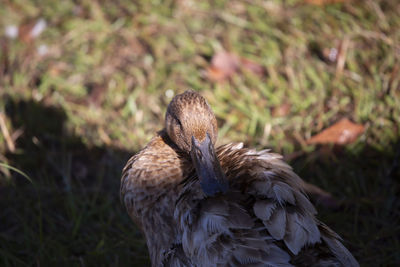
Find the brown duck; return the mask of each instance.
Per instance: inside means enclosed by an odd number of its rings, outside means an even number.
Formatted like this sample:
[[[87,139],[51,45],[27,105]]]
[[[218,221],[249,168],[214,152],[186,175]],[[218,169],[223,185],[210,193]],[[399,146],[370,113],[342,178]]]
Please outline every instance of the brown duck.
[[[246,148],[240,143],[233,143],[214,148],[217,137],[217,122],[212,110],[204,98],[194,91],[188,91],[174,97],[167,109],[164,129],[157,134],[144,149],[130,159],[123,170],[121,185],[121,197],[130,216],[144,233],[153,266],[337,266],[359,266],[352,254],[342,245],[340,237],[328,227],[315,218],[316,211],[304,192],[304,183],[282,159],[281,155],[273,154],[266,150],[260,151]]]

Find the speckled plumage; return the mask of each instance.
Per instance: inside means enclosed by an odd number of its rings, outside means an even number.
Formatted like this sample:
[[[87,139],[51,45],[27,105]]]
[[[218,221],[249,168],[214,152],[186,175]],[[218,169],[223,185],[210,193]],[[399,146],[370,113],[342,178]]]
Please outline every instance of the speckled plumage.
[[[175,97],[168,109],[166,119],[166,129],[159,132],[144,149],[130,159],[123,170],[121,185],[121,196],[129,214],[145,235],[153,266],[358,266],[357,262],[348,250],[341,244],[340,239],[334,232],[315,218],[316,211],[304,193],[304,183],[281,158],[281,156],[273,153],[244,148],[242,144],[229,144],[218,147],[215,151],[221,167],[229,183],[229,191],[211,196],[205,194],[189,153],[191,149],[190,136],[202,139],[209,132],[214,143],[216,138],[216,120],[205,100],[197,93],[189,91]]]

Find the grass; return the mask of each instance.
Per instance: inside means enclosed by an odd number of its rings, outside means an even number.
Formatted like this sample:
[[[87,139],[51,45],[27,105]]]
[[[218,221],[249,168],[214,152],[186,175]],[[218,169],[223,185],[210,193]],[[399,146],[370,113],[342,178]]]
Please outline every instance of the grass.
[[[219,142],[240,141],[260,149],[268,147],[287,156],[297,172],[306,180],[332,193],[342,204],[338,211],[318,205],[319,217],[341,235],[362,266],[394,266],[400,262],[400,236],[398,147],[400,132],[400,4],[397,0],[377,1],[351,1],[323,6],[310,5],[302,1],[127,1],[83,1],[79,4],[69,0],[59,2],[19,0],[3,2],[0,13],[0,111],[4,116],[4,122],[15,147],[10,147],[3,130],[0,138],[0,266],[140,266],[149,265],[145,243],[118,200],[120,170],[128,158],[145,145],[154,133],[162,127],[164,112],[170,99],[169,90],[178,93],[190,88],[199,91],[207,98],[218,118],[220,130]],[[262,65],[267,74],[260,77],[244,70],[225,82],[217,83],[208,80],[205,73],[211,57],[223,48]],[[306,145],[306,139],[344,117],[366,126],[368,130],[354,143],[343,147]],[[11,25],[34,25],[40,17],[46,21],[47,27],[39,37],[31,39],[26,33],[15,39],[7,38],[4,30]],[[345,60],[343,68],[326,56],[328,52],[345,45],[349,48],[338,51]],[[7,167],[12,166],[25,173],[33,180],[33,184]],[[285,105],[287,112],[275,112]]]

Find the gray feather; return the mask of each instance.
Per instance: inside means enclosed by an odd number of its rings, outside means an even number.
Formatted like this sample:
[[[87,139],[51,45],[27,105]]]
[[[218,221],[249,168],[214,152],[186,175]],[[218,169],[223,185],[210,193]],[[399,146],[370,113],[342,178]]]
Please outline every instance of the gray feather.
[[[271,235],[273,237],[278,240],[280,240],[284,237],[285,233],[286,225],[286,213],[284,209],[283,208],[279,208],[274,211],[269,221],[264,221],[264,224]]]
[[[359,267],[358,263],[351,253],[343,246],[343,244],[336,239],[323,234],[322,238],[336,257],[343,265],[343,266],[350,267]]]
[[[256,216],[262,220],[265,221],[265,220],[269,220],[276,206],[277,205],[273,202],[268,200],[257,200],[254,205],[253,209]]]

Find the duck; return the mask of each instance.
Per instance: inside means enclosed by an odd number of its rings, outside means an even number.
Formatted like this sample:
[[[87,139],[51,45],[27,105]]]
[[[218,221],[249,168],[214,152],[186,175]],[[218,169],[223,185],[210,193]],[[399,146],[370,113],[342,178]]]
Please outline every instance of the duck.
[[[189,90],[175,96],[167,107],[164,126],[143,149],[129,159],[122,171],[120,194],[121,200],[134,223],[140,228],[146,240],[152,266],[277,266],[341,266],[348,267],[359,266],[358,262],[342,243],[342,239],[326,225],[316,218],[317,211],[305,193],[304,182],[279,155],[268,150],[258,150],[244,147],[242,143],[232,143],[216,146],[218,130],[216,117],[205,98],[193,90]]]

